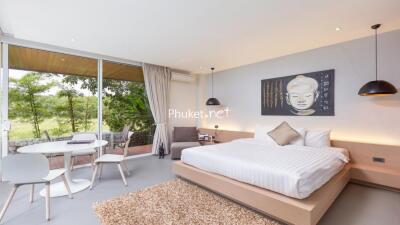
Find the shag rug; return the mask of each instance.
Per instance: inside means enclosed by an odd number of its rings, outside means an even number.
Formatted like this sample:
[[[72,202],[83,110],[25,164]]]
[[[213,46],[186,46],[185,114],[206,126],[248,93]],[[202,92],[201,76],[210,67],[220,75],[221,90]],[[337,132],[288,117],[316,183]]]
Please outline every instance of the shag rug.
[[[167,224],[174,225],[205,224],[220,225],[224,224],[228,225],[280,225],[282,224],[259,214],[234,202],[181,179],[176,179],[121,196],[117,198],[101,202],[97,202],[93,206],[96,213],[103,225],[162,225]]]

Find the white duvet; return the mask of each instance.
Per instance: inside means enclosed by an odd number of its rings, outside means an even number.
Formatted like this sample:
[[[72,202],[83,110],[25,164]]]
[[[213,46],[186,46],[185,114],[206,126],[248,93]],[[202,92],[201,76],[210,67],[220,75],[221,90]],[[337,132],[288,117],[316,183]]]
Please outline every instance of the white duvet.
[[[195,147],[183,150],[181,158],[183,162],[203,170],[219,174],[236,180],[254,185],[292,197],[302,199],[307,197],[337,174],[349,160],[347,151],[343,149],[329,147],[327,148],[316,148],[304,146],[291,145],[283,146],[271,145],[270,143],[254,139],[240,139],[228,143]]]

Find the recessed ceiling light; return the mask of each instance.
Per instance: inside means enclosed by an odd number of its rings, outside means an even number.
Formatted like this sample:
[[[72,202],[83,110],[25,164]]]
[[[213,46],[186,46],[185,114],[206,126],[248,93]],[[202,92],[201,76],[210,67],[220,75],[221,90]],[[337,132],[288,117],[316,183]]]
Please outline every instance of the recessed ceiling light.
[[[75,39],[73,38],[71,38],[71,42],[75,42]]]
[[[337,31],[341,31],[341,28],[340,27],[336,27],[335,30]]]

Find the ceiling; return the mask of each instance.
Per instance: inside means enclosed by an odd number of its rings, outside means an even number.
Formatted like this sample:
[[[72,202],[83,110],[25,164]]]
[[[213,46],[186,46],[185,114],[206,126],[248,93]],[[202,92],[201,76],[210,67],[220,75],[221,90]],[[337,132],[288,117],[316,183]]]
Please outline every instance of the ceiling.
[[[400,0],[333,0],[329,1],[313,0],[196,0],[113,0],[73,0],[65,1],[43,0],[39,1],[23,0],[0,0],[0,26],[3,32],[12,35],[17,38],[132,60],[162,65],[194,73],[208,73],[211,66],[215,66],[218,71],[281,56],[371,35],[370,26],[376,23],[383,23],[380,32],[400,29]],[[340,31],[335,30],[340,27]]]

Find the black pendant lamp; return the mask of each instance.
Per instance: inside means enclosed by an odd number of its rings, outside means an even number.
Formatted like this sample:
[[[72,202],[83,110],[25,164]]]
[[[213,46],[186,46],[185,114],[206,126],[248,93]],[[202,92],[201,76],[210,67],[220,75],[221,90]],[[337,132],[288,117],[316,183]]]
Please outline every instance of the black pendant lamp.
[[[378,61],[377,54],[378,49],[377,48],[377,30],[381,25],[382,24],[377,24],[370,27],[375,30],[375,70],[376,80],[368,82],[363,86],[361,88],[358,93],[361,96],[382,96],[391,95],[397,93],[397,89],[390,83],[386,81],[382,80],[378,80],[378,69],[377,65]]]
[[[213,74],[214,68],[211,68],[212,74],[212,94],[211,98],[210,98],[206,101],[206,105],[211,106],[221,105],[220,104],[220,103],[218,99],[216,98],[214,98],[213,93]]]

